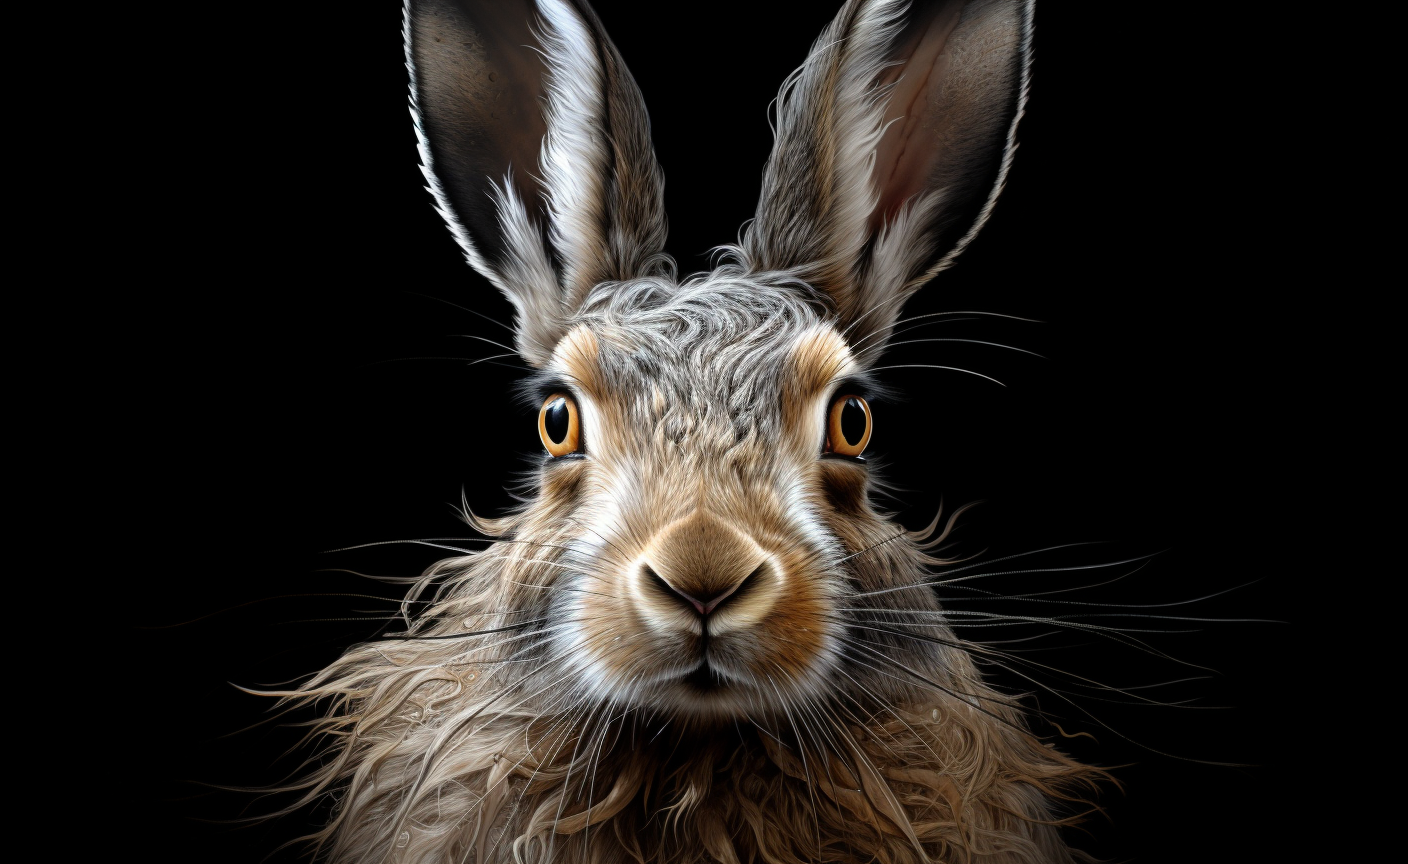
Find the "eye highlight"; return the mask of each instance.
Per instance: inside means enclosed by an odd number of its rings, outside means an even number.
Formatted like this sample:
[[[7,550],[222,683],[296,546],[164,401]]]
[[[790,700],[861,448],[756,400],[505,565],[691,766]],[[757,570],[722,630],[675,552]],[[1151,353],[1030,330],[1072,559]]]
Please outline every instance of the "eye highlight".
[[[839,396],[834,400],[828,413],[826,451],[849,457],[858,457],[864,450],[870,439],[872,431],[872,415],[867,401],[861,396],[852,394]]]
[[[572,397],[564,393],[555,393],[546,399],[540,411],[538,425],[541,441],[549,453],[554,457],[564,456],[580,450],[580,421],[578,408]]]

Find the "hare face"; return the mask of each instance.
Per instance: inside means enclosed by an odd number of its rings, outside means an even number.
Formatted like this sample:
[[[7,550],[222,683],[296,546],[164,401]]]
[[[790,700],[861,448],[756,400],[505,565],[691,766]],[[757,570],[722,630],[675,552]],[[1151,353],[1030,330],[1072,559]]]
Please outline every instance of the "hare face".
[[[859,460],[823,453],[827,410],[834,396],[860,386],[850,350],[837,330],[789,293],[756,282],[713,279],[657,305],[587,314],[560,342],[543,372],[544,390],[571,392],[580,410],[583,449],[569,458],[550,459],[541,471],[547,511],[569,513],[571,538],[554,579],[557,650],[601,698],[688,715],[725,718],[815,696],[837,658],[837,608],[851,583],[838,530],[863,500],[868,468]],[[651,291],[616,287],[612,291],[651,297]]]
[[[923,554],[869,507],[864,463],[824,452],[828,409],[842,386],[859,388],[910,295],[954,259],[986,219],[1005,176],[1025,92],[1031,8],[1018,0],[850,0],[783,91],[756,215],[720,269],[680,282],[664,246],[663,173],[654,157],[642,94],[592,11],[580,2],[411,0],[404,32],[423,167],[439,208],[471,264],[514,303],[516,350],[534,368],[543,396],[570,395],[581,440],[544,465],[531,503],[502,525],[517,546],[469,568],[495,585],[474,587],[523,620],[548,623],[536,656],[587,693],[571,704],[618,702],[700,719],[776,710],[834,687],[845,636],[841,621],[876,587],[915,583]],[[909,592],[909,608],[937,603],[925,592]]]

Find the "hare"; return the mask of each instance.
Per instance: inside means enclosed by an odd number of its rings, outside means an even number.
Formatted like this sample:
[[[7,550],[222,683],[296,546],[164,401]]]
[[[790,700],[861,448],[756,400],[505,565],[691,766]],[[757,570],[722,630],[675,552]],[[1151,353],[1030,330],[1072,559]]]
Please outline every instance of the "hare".
[[[357,646],[286,698],[319,703],[330,751],[301,785],[309,800],[332,793],[337,806],[315,843],[333,862],[495,862],[1065,862],[1086,859],[1059,836],[1103,775],[1034,736],[1015,700],[986,685],[973,660],[982,650],[950,630],[931,584],[952,519],[912,533],[880,514],[868,500],[873,368],[908,297],[953,261],[983,225],[1005,180],[1027,86],[1033,10],[1028,0],[848,0],[779,95],[775,139],[755,217],[712,272],[679,280],[664,247],[663,183],[639,90],[586,0],[408,0],[404,33],[420,159],[436,204],[471,265],[509,298],[516,312],[515,349],[535,371],[528,384],[544,449],[533,497],[507,517],[470,520],[493,544],[437,564],[412,588],[406,631]]]

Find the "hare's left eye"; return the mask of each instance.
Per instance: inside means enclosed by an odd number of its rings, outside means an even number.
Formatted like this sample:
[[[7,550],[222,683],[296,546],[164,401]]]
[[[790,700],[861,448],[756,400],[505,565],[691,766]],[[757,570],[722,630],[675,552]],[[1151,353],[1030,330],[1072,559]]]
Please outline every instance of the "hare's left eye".
[[[872,419],[869,405],[863,397],[854,394],[838,396],[833,402],[828,414],[826,451],[853,458],[861,455],[870,440],[872,429]]]
[[[580,432],[580,420],[577,406],[571,396],[561,393],[551,395],[545,401],[540,411],[538,426],[542,442],[550,454],[555,457],[563,456],[580,450],[581,437]]]

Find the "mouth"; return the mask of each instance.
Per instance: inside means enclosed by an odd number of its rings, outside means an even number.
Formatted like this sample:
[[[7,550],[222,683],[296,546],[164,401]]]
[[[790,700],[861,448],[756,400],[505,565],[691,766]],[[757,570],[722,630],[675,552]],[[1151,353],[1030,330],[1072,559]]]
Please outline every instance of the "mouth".
[[[726,681],[711,667],[706,659],[702,661],[700,665],[681,679],[681,683],[690,689],[700,693],[712,693],[724,689],[727,685]]]

